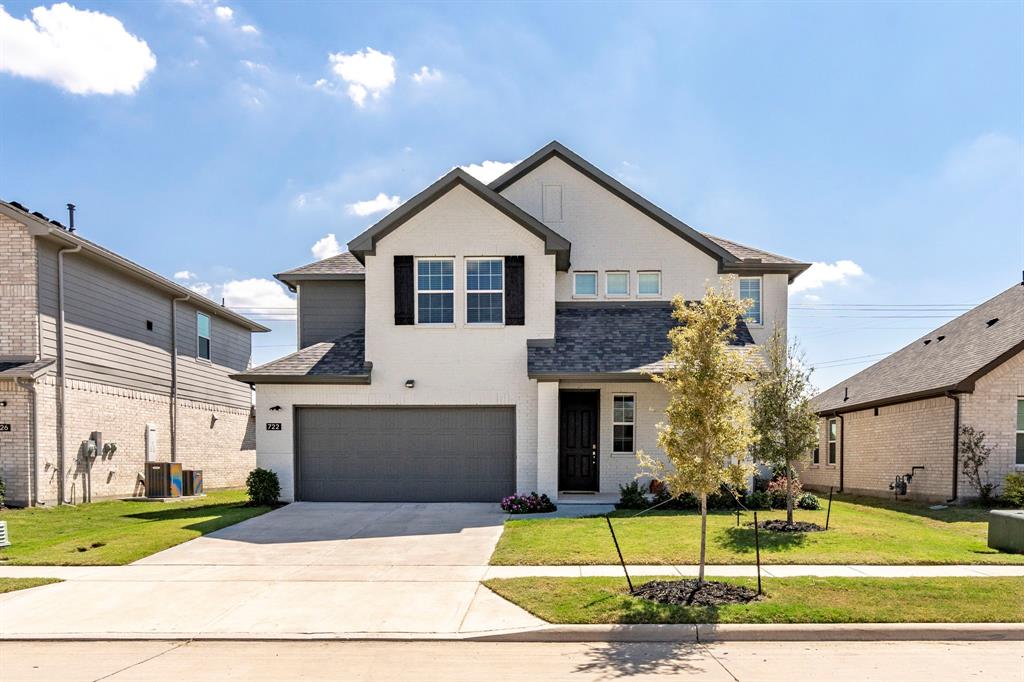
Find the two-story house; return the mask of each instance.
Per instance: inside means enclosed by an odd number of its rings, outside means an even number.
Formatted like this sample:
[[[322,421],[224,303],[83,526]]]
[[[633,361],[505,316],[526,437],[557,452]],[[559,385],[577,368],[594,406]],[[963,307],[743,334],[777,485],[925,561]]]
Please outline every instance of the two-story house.
[[[15,203],[0,202],[0,397],[0,469],[9,505],[75,503],[103,497],[141,495],[145,461],[180,461],[184,467],[203,470],[205,488],[240,485],[256,462],[250,389],[228,378],[249,365],[252,333],[267,329],[81,236],[73,230]],[[102,449],[88,447],[99,432]]]
[[[257,462],[279,473],[285,498],[303,500],[384,501],[493,501],[512,493],[536,490],[567,501],[575,493],[615,495],[636,474],[636,450],[656,451],[656,424],[662,420],[668,394],[644,372],[657,372],[668,345],[673,295],[699,300],[707,285],[735,275],[735,293],[755,302],[747,320],[739,325],[735,344],[762,343],[776,326],[786,327],[788,284],[808,265],[696,231],[640,196],[555,141],[486,186],[460,169],[452,171],[347,244],[350,252],[277,275],[299,294],[298,352],[235,377],[257,387]]]

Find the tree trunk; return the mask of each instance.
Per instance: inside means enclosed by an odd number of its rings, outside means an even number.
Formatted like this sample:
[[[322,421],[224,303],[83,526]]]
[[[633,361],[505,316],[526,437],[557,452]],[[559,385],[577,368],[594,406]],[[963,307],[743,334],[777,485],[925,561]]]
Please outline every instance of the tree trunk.
[[[701,527],[700,550],[699,566],[698,583],[703,585],[705,576],[706,537],[707,527],[707,494],[702,492],[700,501],[701,503]]]
[[[787,501],[786,505],[787,511],[787,523],[792,524],[793,522],[793,489],[792,485],[793,477],[793,472],[789,462],[786,463],[787,481]]]

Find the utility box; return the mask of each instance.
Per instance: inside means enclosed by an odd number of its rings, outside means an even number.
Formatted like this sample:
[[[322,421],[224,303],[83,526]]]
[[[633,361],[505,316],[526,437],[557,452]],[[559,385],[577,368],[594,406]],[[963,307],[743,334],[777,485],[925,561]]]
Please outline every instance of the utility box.
[[[988,547],[1006,552],[1024,554],[1024,510],[992,510],[989,516]]]
[[[145,479],[146,497],[151,498],[174,498],[182,496],[182,464],[175,462],[148,462],[145,466]]]
[[[146,424],[145,441],[145,453],[147,462],[154,462],[157,458],[157,427],[153,424]]]
[[[182,474],[183,488],[183,494],[187,496],[203,495],[203,475],[202,470],[183,470]]]

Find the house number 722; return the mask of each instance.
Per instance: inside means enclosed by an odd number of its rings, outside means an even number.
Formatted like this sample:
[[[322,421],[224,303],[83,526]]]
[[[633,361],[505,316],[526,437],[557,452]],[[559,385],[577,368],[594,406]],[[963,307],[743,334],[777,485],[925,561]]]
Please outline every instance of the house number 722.
[[[283,429],[281,423],[266,423],[266,429],[269,431],[279,431]]]

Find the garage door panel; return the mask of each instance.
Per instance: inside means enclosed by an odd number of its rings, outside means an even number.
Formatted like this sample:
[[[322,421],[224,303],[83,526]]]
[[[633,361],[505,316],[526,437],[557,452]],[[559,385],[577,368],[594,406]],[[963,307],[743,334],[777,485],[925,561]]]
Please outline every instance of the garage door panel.
[[[513,407],[310,407],[296,409],[298,499],[313,501],[495,501],[515,491],[515,412]]]

